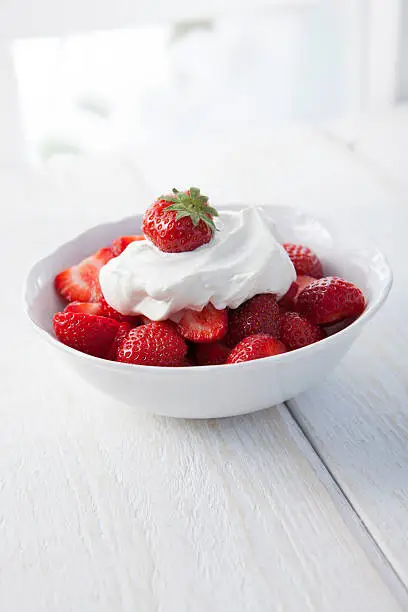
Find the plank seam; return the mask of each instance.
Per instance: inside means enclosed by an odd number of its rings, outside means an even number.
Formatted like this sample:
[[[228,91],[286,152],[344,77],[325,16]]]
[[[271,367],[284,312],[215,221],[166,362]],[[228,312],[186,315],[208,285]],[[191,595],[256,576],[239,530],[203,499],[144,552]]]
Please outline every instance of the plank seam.
[[[283,403],[299,432],[311,448],[314,456],[320,467],[319,473],[325,475],[325,485],[341,516],[345,523],[356,537],[362,546],[365,552],[403,609],[408,611],[408,589],[399,573],[374,536],[336,476],[325,460],[311,436],[298,417],[288,401]]]

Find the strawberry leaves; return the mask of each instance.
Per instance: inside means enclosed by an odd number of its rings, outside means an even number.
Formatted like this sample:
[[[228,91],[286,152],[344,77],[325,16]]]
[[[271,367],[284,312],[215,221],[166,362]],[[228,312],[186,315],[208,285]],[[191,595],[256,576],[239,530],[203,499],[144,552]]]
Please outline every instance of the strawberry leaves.
[[[176,220],[186,217],[190,217],[195,228],[201,220],[210,228],[212,232],[217,231],[214,223],[212,217],[218,216],[218,211],[214,208],[208,205],[208,197],[200,194],[200,189],[195,187],[191,187],[187,192],[181,192],[175,188],[171,189],[174,195],[161,195],[159,199],[170,203],[166,210],[176,212]]]

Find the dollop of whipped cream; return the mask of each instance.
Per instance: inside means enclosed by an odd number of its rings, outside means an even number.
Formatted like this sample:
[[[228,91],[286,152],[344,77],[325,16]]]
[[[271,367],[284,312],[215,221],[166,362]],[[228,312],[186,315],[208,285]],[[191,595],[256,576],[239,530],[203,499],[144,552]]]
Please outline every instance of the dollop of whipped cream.
[[[150,240],[133,242],[117,257],[109,261],[100,271],[100,283],[106,302],[122,314],[142,314],[153,320],[161,320],[173,317],[177,318],[177,313],[186,308],[201,310],[209,301],[218,309],[235,308],[254,295],[268,292],[283,296],[296,277],[293,265],[281,244],[275,224],[262,207],[249,207],[238,211],[220,211],[216,223],[218,229],[209,243],[193,251],[178,253],[161,252]]]

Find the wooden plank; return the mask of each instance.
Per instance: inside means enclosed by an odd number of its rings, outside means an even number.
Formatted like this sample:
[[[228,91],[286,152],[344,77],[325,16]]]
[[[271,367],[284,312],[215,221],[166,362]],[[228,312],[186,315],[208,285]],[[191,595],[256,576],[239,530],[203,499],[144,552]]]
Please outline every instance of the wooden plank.
[[[313,452],[283,406],[243,418],[194,422],[149,417],[138,411],[119,404],[89,388],[54,360],[54,354],[29,334],[18,307],[21,280],[25,267],[61,235],[70,231],[64,209],[55,211],[56,201],[64,205],[86,196],[71,179],[69,192],[63,180],[58,190],[19,181],[20,192],[9,179],[0,185],[2,199],[10,204],[1,247],[3,261],[13,261],[13,265],[4,267],[3,283],[7,288],[7,298],[0,301],[1,320],[7,321],[3,338],[7,351],[1,352],[0,507],[2,566],[0,593],[2,609],[43,612],[56,611],[168,610],[180,612],[234,609],[238,611],[300,610],[320,611],[354,609],[383,612],[404,609],[404,594],[393,595],[388,584],[386,563],[374,556],[354,515],[350,513]],[[102,205],[95,187],[88,199]],[[128,193],[129,201],[139,193],[136,188]]]

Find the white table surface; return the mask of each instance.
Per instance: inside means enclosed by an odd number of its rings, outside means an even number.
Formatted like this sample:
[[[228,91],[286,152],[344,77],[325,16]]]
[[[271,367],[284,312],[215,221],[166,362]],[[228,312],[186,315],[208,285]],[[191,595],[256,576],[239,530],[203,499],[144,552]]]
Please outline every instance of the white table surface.
[[[0,404],[0,609],[12,612],[97,612],[318,611],[391,611],[408,610],[408,428],[406,300],[407,295],[406,230],[408,219],[408,187],[405,164],[408,151],[408,111],[404,108],[382,117],[365,120],[352,130],[337,126],[283,129],[243,143],[209,141],[198,147],[169,150],[137,150],[112,157],[64,159],[29,173],[11,166],[0,168],[2,290],[0,304],[2,338]],[[33,261],[79,230],[98,222],[145,209],[158,190],[191,184],[198,184],[216,203],[228,200],[257,202],[280,201],[337,217],[340,222],[371,235],[388,254],[395,272],[395,286],[388,302],[330,378],[292,402],[250,416],[197,422],[150,417],[103,396],[66,371],[33,333],[20,310],[24,273]]]

